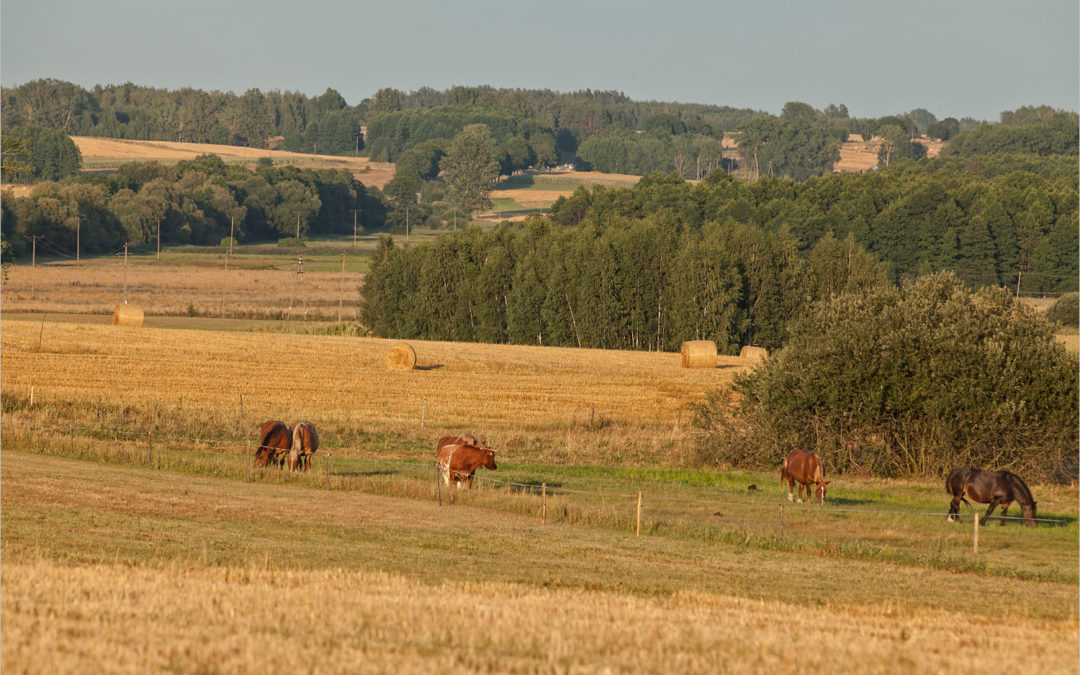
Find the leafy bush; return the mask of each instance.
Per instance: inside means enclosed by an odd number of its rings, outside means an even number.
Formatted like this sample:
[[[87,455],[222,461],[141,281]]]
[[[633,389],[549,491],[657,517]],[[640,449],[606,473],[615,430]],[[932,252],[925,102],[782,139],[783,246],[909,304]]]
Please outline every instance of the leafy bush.
[[[1078,327],[1080,324],[1080,296],[1076,293],[1068,293],[1060,297],[1047,311],[1046,315],[1048,319],[1067,327]]]
[[[734,397],[714,390],[698,408],[695,422],[703,431],[697,450],[705,462],[747,466],[779,466],[787,452],[796,445],[817,450],[831,470],[893,476],[938,475],[965,464],[988,468],[1007,468],[1034,477],[1066,479],[1077,472],[1078,400],[1076,365],[1054,341],[1052,324],[996,287],[970,291],[952,273],[942,273],[907,283],[902,289],[876,288],[839,295],[821,302],[792,326],[792,338],[769,362],[733,383]]]

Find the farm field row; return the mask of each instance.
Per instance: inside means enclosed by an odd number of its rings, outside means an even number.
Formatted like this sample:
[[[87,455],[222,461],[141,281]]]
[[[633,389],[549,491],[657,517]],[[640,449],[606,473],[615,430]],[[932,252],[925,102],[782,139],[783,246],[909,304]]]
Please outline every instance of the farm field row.
[[[76,670],[107,657],[116,670],[190,668],[230,671],[285,667],[351,673],[376,663],[413,670],[532,672],[543,670],[746,672],[797,664],[807,667],[857,668],[860,672],[932,671],[983,672],[986,649],[1003,668],[1031,668],[1043,672],[1074,672],[1077,645],[1076,583],[1000,578],[991,583],[979,575],[661,535],[635,537],[629,531],[571,523],[542,524],[534,517],[485,508],[482,500],[462,499],[455,503],[323,489],[315,485],[250,482],[5,450],[2,459],[2,570],[3,668],[29,663],[42,670]],[[1004,527],[1005,540],[1028,531]]]

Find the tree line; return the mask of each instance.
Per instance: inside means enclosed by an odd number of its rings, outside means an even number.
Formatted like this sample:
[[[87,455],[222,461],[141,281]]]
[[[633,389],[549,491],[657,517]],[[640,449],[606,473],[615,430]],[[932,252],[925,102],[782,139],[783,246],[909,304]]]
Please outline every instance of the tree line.
[[[549,215],[558,224],[602,223],[613,217],[655,217],[675,228],[699,230],[710,222],[734,221],[789,235],[802,255],[829,233],[842,240],[850,237],[885,264],[891,282],[949,269],[974,286],[993,285],[1017,286],[1018,280],[1028,292],[1063,292],[1077,289],[1078,173],[1076,163],[1054,158],[1028,162],[1034,171],[1008,171],[1011,162],[1000,157],[989,165],[1003,170],[975,173],[956,161],[951,169],[937,167],[934,162],[902,163],[885,170],[863,174],[834,174],[800,181],[772,178],[750,182],[738,181],[719,171],[694,185],[674,175],[646,177],[633,188],[614,190],[599,187],[556,200]]]
[[[171,90],[140,86],[130,83],[119,85],[98,85],[89,90],[74,84],[53,79],[38,79],[16,87],[6,87],[0,90],[0,111],[3,126],[7,131],[19,126],[48,128],[69,134],[136,140],[154,140],[209,143],[264,148],[274,145],[284,150],[330,154],[349,154],[363,147],[362,110],[348,104],[338,92],[328,88],[322,95],[313,97],[294,92],[262,91],[253,87],[242,94],[186,88]]]
[[[376,335],[423,339],[626,349],[674,350],[686,339],[712,339],[728,354],[749,343],[775,348],[784,342],[789,318],[800,313],[805,304],[843,288],[886,283],[884,269],[855,242],[826,237],[803,259],[790,235],[736,222],[715,223],[698,230],[674,228],[655,216],[636,219],[614,217],[607,223],[566,228],[545,217],[534,217],[522,225],[505,224],[492,231],[473,227],[457,234],[441,236],[435,243],[404,248],[383,237],[363,286],[362,320]]]
[[[72,183],[43,182],[35,186],[28,196],[16,198],[6,195],[0,203],[5,255],[28,255],[32,236],[42,237],[51,252],[74,256],[77,236],[82,254],[110,252],[127,243],[134,246],[155,246],[159,236],[162,244],[219,245],[231,235],[238,241],[280,240],[317,234],[352,234],[354,221],[361,228],[379,228],[384,224],[386,207],[378,191],[369,191],[346,170],[314,170],[291,167],[258,166],[254,169],[226,165],[217,155],[206,155],[168,167],[155,162],[122,164],[114,174],[84,176]]]

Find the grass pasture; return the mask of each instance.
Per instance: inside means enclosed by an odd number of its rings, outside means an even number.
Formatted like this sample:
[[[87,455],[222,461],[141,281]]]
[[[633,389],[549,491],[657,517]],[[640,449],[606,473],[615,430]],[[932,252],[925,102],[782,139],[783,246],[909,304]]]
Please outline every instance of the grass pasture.
[[[381,357],[390,341],[365,338],[98,325],[6,318],[0,326],[0,387],[3,415],[0,557],[3,585],[0,666],[13,672],[76,671],[98,663],[105,670],[243,672],[258,670],[457,672],[754,672],[812,667],[869,672],[980,672],[990,650],[998,666],[1075,673],[1078,644],[1076,486],[1032,485],[1042,516],[1061,520],[1036,528],[984,526],[974,555],[970,508],[959,525],[943,521],[947,499],[941,484],[835,476],[827,509],[785,502],[777,472],[704,471],[692,462],[688,404],[749,366],[737,357],[722,357],[716,369],[681,369],[676,354],[416,342],[418,370],[385,371]],[[250,469],[249,458],[258,423],[267,418],[312,420],[323,443],[307,476]],[[436,490],[432,460],[435,438],[470,430],[499,449],[499,467],[468,494]],[[641,537],[635,536],[637,491],[643,492]],[[540,484],[548,486],[547,523],[541,522]]]

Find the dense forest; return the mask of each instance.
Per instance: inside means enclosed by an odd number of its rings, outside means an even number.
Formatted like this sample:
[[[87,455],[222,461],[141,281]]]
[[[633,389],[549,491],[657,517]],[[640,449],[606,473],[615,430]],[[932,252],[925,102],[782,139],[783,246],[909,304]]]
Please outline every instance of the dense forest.
[[[815,301],[846,288],[888,284],[948,269],[971,287],[1023,284],[1025,291],[1076,291],[1078,279],[1077,185],[1075,165],[1056,179],[1019,171],[986,176],[952,171],[928,172],[915,163],[863,175],[833,175],[800,182],[784,179],[736,180],[719,171],[694,185],[675,175],[652,175],[628,189],[583,188],[553,204],[550,215],[490,232],[476,228],[444,237],[436,244],[401,249],[386,241],[376,256],[364,290],[366,323],[380,336],[597,347],[671,350],[687,339],[713,339],[728,353],[750,343],[775,349],[786,341],[787,322]],[[1055,160],[1046,160],[1045,172],[1052,176],[1062,171]]]
[[[569,93],[484,87],[455,87],[441,92],[428,88],[409,93],[387,88],[352,106],[333,88],[316,97],[294,92],[249,90],[241,94],[191,89],[165,90],[131,84],[96,86],[89,90],[63,81],[44,79],[0,90],[3,129],[40,127],[72,134],[128,139],[206,142],[332,154],[363,153],[375,160],[397,162],[403,154],[420,146],[441,150],[468,125],[487,125],[503,172],[574,162],[579,168],[642,175],[675,171],[687,179],[699,179],[724,164],[719,145],[725,134],[738,135],[739,161],[756,176],[803,178],[830,172],[841,142],[850,134],[884,138],[883,166],[895,158],[916,160],[925,155],[919,135],[949,140],[948,154],[963,156],[1003,153],[1049,155],[1077,155],[1077,115],[1040,106],[1004,112],[998,125],[970,119],[941,118],[922,108],[879,118],[853,118],[845,106],[832,104],[819,111],[800,101],[786,104],[778,117],[756,110],[701,104],[633,101],[619,92],[583,91]]]
[[[1022,285],[1026,292],[1063,292],[1077,288],[1077,114],[1041,106],[1003,112],[999,124],[936,117],[925,109],[874,119],[853,118],[842,104],[818,110],[804,103],[788,102],[778,116],[721,106],[633,101],[618,92],[556,92],[467,87],[406,93],[386,88],[352,107],[333,89],[320,96],[250,90],[241,95],[188,89],[169,91],[131,85],[82,87],[54,80],[39,80],[2,91],[5,176],[41,182],[28,197],[2,200],[5,254],[22,254],[31,235],[43,237],[57,250],[71,251],[77,226],[87,253],[112,250],[125,241],[136,246],[160,237],[163,243],[217,244],[232,231],[237,240],[273,240],[315,233],[352,232],[353,214],[367,231],[402,228],[405,213],[417,224],[444,225],[450,204],[458,214],[486,205],[485,184],[522,168],[575,160],[580,167],[648,175],[635,189],[582,189],[552,205],[545,228],[567,255],[584,256],[583,250],[623,229],[653,228],[655,256],[673,253],[695,237],[708,247],[718,231],[732,239],[738,227],[772,243],[793,275],[826,238],[849,242],[879,262],[889,283],[946,269],[973,285]],[[106,176],[78,175],[79,156],[69,134],[95,134],[126,138],[199,140],[346,153],[358,151],[397,163],[397,176],[381,191],[366,187],[347,173],[272,167],[228,167],[212,156],[170,167],[132,163]],[[701,326],[668,330],[662,325],[603,338],[564,328],[560,317],[544,330],[517,332],[506,316],[492,339],[666,348],[687,331],[698,335]],[[830,173],[842,140],[851,133],[882,138],[880,170],[860,175]],[[718,341],[777,343],[782,332],[754,329],[754,318],[742,318]],[[733,179],[721,143],[732,132],[747,181]],[[635,268],[665,269],[666,261],[613,261],[610,275],[632,275]],[[940,157],[929,161],[918,137],[928,133],[947,139]],[[382,255],[379,264],[410,264],[421,266],[422,251],[403,256]],[[525,263],[520,244],[506,246],[511,267]],[[734,315],[750,317],[761,304],[744,293],[748,305]],[[502,237],[525,241],[527,227],[510,227]],[[464,160],[462,145],[471,146],[473,169]],[[479,339],[474,326],[457,338]],[[476,235],[458,233],[448,246]],[[752,285],[745,270],[735,284]],[[466,246],[474,257],[482,253],[475,242]]]
[[[346,170],[312,170],[264,165],[253,169],[226,165],[217,155],[208,155],[170,167],[155,163],[128,163],[109,175],[87,175],[74,182],[42,182],[35,186],[29,196],[2,200],[0,217],[6,254],[28,255],[32,235],[45,252],[74,257],[77,235],[82,254],[115,251],[126,243],[136,247],[155,245],[159,237],[163,244],[219,245],[231,235],[238,241],[281,240],[320,234],[353,234],[354,218],[360,228],[377,228],[385,221],[385,205],[377,190],[369,191]]]

